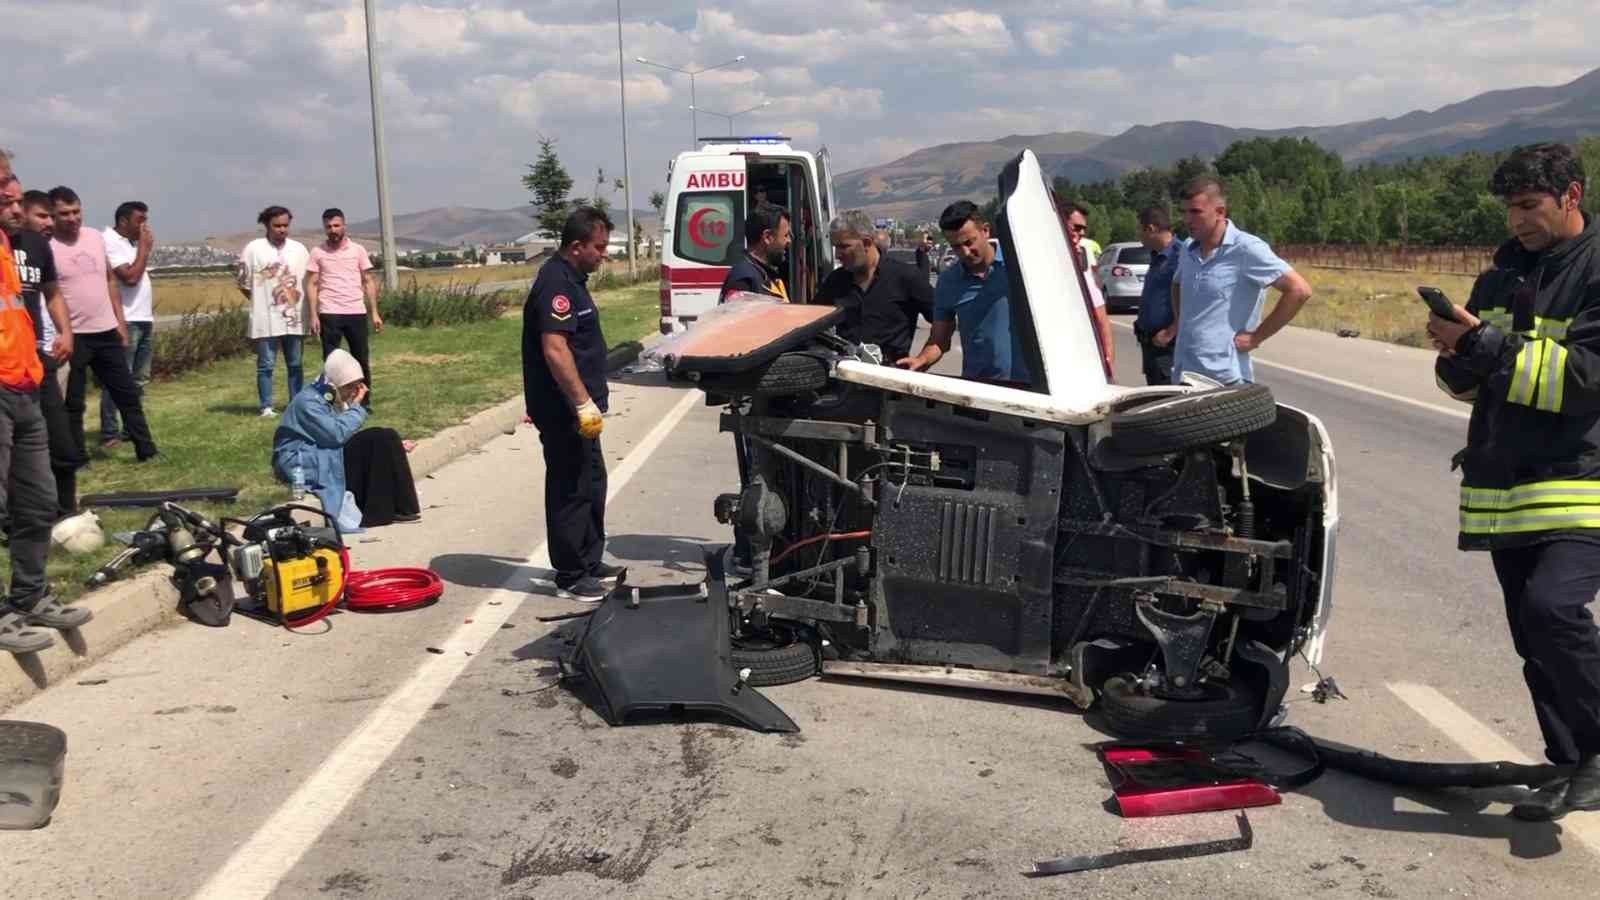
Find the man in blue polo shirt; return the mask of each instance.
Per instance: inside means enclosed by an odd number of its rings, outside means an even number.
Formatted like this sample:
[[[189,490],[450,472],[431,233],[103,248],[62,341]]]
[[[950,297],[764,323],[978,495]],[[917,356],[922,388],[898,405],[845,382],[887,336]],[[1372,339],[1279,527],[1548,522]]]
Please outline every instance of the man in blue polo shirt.
[[[1254,381],[1249,354],[1292,320],[1312,294],[1311,286],[1261,239],[1237,228],[1228,218],[1225,187],[1215,176],[1202,176],[1191,181],[1182,192],[1185,220],[1192,236],[1189,245],[1181,252],[1172,300],[1175,322],[1157,334],[1158,342],[1177,341],[1172,376],[1176,384],[1185,372],[1196,372],[1224,384]],[[1280,291],[1279,300],[1264,320],[1260,315],[1267,286]]]
[[[940,227],[960,264],[941,272],[936,286],[929,339],[919,354],[896,361],[901,368],[924,370],[935,364],[950,349],[953,336],[959,330],[962,342],[962,378],[1027,387],[1031,383],[1022,348],[1011,327],[1006,263],[989,237],[989,226],[974,203],[960,200],[946,208],[940,218]]]
[[[1152,256],[1142,287],[1139,310],[1133,326],[1136,339],[1141,349],[1143,372],[1149,385],[1166,385],[1172,383],[1174,348],[1170,339],[1163,343],[1157,343],[1157,335],[1174,322],[1172,306],[1172,286],[1181,252],[1186,242],[1176,239],[1171,229],[1169,215],[1164,207],[1151,206],[1140,210],[1137,215],[1139,240]]]

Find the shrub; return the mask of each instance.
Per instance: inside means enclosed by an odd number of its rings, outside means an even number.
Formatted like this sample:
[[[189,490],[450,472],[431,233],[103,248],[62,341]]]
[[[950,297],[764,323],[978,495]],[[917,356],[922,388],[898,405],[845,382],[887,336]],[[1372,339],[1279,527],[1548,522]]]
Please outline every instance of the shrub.
[[[250,313],[247,307],[232,307],[208,312],[196,311],[185,314],[177,325],[163,325],[155,329],[152,365],[152,378],[166,378],[220,360],[242,354],[253,349],[249,337]]]
[[[510,308],[516,295],[507,291],[479,293],[475,283],[450,283],[440,286],[421,286],[414,281],[405,287],[383,291],[380,296],[379,307],[386,325],[401,327],[420,327],[478,322],[497,318]]]

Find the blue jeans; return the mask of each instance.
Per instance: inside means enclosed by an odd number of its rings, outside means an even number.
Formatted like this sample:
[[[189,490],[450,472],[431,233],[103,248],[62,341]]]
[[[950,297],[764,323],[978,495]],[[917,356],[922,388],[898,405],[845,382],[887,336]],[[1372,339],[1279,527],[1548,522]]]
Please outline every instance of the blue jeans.
[[[129,343],[126,350],[130,372],[141,396],[145,387],[150,381],[153,356],[153,322],[131,322],[127,323],[129,335]],[[125,429],[119,425],[118,410],[109,390],[102,387],[100,402],[101,436],[103,441],[118,439],[126,440],[130,439]]]
[[[288,393],[286,403],[299,393],[303,385],[303,372],[301,360],[303,343],[303,335],[285,335],[278,337],[257,339],[257,382],[259,406],[266,409],[272,406],[272,375],[280,342],[281,344],[287,373]]]

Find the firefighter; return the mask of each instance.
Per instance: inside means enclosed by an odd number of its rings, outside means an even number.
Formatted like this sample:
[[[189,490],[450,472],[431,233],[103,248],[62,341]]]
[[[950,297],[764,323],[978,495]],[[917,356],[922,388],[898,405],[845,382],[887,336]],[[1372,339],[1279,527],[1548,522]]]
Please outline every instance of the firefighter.
[[[1518,147],[1494,172],[1490,188],[1505,204],[1513,237],[1497,250],[1492,267],[1477,278],[1466,307],[1456,307],[1454,320],[1430,315],[1427,333],[1440,355],[1435,369],[1440,386],[1455,398],[1473,403],[1467,445],[1455,458],[1462,470],[1459,547],[1464,551],[1489,551],[1503,594],[1512,637],[1551,762],[1573,768],[1570,778],[1540,790],[1512,809],[1515,816],[1530,820],[1554,820],[1573,810],[1600,810],[1600,635],[1589,607],[1600,585],[1600,400],[1600,228],[1580,207],[1586,185],[1582,164],[1571,148],[1557,143]]]

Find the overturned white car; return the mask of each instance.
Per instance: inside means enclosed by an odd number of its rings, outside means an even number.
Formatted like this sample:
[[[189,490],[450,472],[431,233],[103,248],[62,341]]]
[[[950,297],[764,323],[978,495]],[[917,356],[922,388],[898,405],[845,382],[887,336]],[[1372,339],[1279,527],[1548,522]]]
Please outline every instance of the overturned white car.
[[[1012,324],[1023,336],[1033,391],[892,368],[831,332],[840,313],[824,307],[774,306],[758,327],[709,317],[675,346],[667,371],[728,403],[721,428],[736,435],[742,484],[717,499],[716,512],[748,547],[748,567],[716,591],[730,606],[731,662],[757,686],[830,673],[1064,695],[1086,708],[1097,703],[1108,730],[1137,737],[1227,736],[1259,728],[1279,713],[1294,655],[1317,662],[1329,613],[1337,507],[1332,448],[1322,424],[1302,411],[1276,404],[1265,385],[1120,388],[1107,382],[1079,272],[1034,156],[1024,151],[1001,175],[1002,212],[993,226],[1008,261]]]

